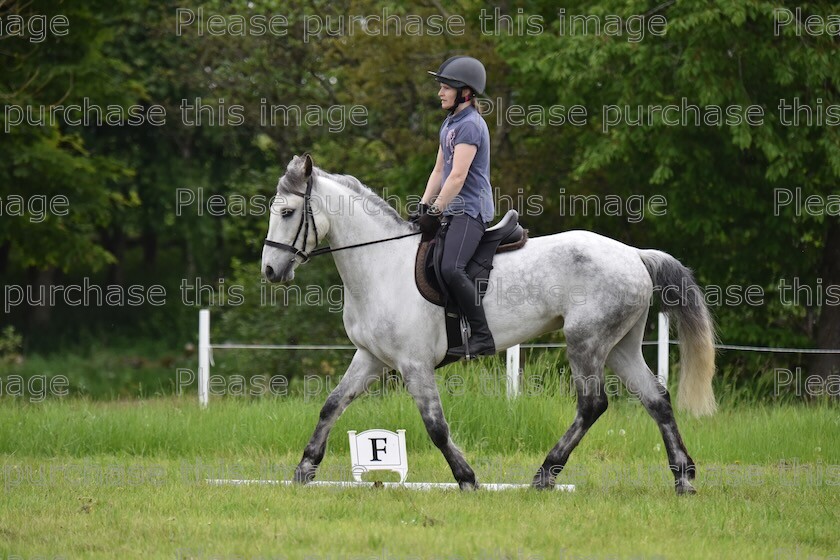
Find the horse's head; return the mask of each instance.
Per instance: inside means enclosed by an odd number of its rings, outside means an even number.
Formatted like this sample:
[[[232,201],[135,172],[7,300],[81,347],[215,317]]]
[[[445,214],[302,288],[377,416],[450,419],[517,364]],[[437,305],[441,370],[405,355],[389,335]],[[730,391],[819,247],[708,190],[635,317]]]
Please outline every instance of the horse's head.
[[[295,156],[288,165],[285,173],[278,182],[276,195],[271,205],[269,227],[263,251],[261,269],[266,279],[272,282],[287,282],[293,280],[295,268],[308,260],[310,253],[327,232],[328,224],[325,218],[317,208],[313,208],[313,188],[315,180],[313,176],[313,162],[308,153],[301,156]]]

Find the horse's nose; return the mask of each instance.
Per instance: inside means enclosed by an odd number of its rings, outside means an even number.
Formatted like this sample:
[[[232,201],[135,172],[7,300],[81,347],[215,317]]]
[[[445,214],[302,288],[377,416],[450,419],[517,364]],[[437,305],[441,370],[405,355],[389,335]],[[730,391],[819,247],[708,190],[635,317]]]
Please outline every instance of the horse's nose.
[[[268,264],[265,268],[264,274],[267,280],[271,281],[275,281],[275,272],[273,268],[269,265]]]

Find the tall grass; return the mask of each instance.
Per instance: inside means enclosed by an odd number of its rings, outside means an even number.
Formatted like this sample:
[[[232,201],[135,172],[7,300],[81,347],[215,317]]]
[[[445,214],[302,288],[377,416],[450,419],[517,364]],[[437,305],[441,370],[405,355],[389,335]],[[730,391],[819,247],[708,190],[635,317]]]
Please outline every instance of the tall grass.
[[[308,398],[214,399],[206,411],[199,408],[194,395],[134,401],[102,402],[83,399],[50,400],[37,405],[6,399],[0,409],[0,453],[37,457],[118,454],[141,456],[185,457],[198,454],[232,456],[246,452],[280,454],[300,452],[310,436],[323,403],[323,394]],[[678,421],[686,444],[696,460],[739,461],[765,464],[785,459],[840,462],[840,415],[836,406],[825,404],[739,407],[723,407],[714,418],[696,419],[678,414]],[[470,456],[517,453],[547,454],[574,418],[575,405],[572,397],[541,394],[513,399],[470,392],[454,394],[443,391],[442,400],[454,441]],[[614,398],[609,409],[587,434],[579,451],[622,460],[663,460],[662,441],[656,425],[637,401]],[[338,421],[329,440],[330,450],[343,455],[347,450],[346,431],[373,428],[406,429],[409,449],[417,451],[434,450],[412,398],[398,386],[379,395],[358,398]]]

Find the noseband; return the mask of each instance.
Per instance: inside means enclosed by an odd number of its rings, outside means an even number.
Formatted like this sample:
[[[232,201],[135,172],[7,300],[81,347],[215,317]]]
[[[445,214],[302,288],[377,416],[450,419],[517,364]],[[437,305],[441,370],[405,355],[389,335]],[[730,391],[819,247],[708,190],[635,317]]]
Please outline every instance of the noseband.
[[[311,205],[311,193],[313,185],[313,174],[307,180],[305,194],[295,192],[291,193],[304,198],[303,213],[295,237],[291,245],[277,242],[265,238],[264,245],[291,252],[297,257],[303,258],[302,264],[308,262],[312,257],[337,251],[359,247],[403,238],[420,234],[420,231],[393,237],[335,248],[326,247],[313,250],[310,254],[302,250],[306,248],[309,234],[310,222],[315,240],[315,245],[318,246],[319,236]],[[301,235],[303,231],[303,249],[298,249],[294,246]]]

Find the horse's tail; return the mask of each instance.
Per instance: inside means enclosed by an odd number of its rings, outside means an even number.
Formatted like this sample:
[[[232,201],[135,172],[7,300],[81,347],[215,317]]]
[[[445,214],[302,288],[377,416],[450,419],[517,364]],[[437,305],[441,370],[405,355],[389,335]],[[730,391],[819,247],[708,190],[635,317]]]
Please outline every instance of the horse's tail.
[[[691,271],[669,254],[654,250],[639,250],[640,256],[650,275],[655,287],[659,289],[663,308],[670,318],[676,317],[681,348],[681,371],[677,399],[678,406],[696,416],[712,415],[717,409],[712,384],[715,368],[715,330],[714,323],[704,300],[702,291],[695,280]]]

